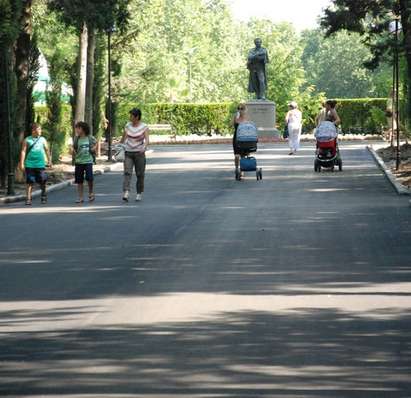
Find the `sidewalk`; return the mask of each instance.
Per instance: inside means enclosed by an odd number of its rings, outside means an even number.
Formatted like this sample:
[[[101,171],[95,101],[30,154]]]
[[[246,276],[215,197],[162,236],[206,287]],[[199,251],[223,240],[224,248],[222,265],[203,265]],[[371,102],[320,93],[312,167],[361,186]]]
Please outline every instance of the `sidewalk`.
[[[47,170],[47,174],[50,176],[47,184],[47,192],[51,192],[62,189],[66,187],[74,184],[74,167],[71,163],[71,157],[65,156],[61,163],[54,165],[52,169]],[[15,184],[15,195],[11,196],[6,196],[6,190],[2,189],[0,191],[0,205],[10,203],[20,202],[25,200],[25,184],[17,182]],[[93,166],[94,171],[94,175],[101,175],[108,172],[118,170],[122,170],[122,163],[108,163],[105,156],[97,159],[97,164]],[[34,198],[39,197],[42,192],[34,187],[32,197]]]
[[[396,169],[396,148],[390,147],[389,143],[385,141],[377,143],[372,143],[368,147],[376,162],[384,173],[386,177],[393,186],[399,195],[411,195],[411,146],[402,141],[401,146],[401,160],[399,170]]]

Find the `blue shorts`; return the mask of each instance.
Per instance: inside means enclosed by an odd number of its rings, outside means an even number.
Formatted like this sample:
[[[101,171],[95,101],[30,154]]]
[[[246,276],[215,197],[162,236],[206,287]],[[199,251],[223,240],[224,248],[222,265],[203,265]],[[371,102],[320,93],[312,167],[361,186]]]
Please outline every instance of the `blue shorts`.
[[[28,184],[32,184],[37,183],[42,184],[46,183],[46,182],[48,178],[47,173],[46,173],[44,168],[25,168],[26,179],[26,183]]]
[[[93,181],[93,165],[92,163],[88,163],[86,164],[76,164],[75,167],[75,183],[78,184],[83,184],[84,182],[84,177],[86,181]]]

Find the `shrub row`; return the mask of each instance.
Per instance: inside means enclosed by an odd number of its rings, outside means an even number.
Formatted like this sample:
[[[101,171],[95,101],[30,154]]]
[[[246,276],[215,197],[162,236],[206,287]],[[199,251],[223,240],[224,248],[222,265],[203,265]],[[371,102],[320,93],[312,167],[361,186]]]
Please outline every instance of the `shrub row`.
[[[342,129],[343,133],[358,134],[380,134],[387,125],[387,119],[385,115],[387,104],[387,98],[364,98],[362,99],[337,99],[337,111],[342,121]]]
[[[231,120],[237,104],[233,103],[187,104],[162,103],[156,104],[140,104],[120,103],[118,107],[116,131],[120,134],[129,118],[129,110],[136,106],[142,110],[144,122],[151,124],[170,124],[173,132],[180,135],[197,134],[209,134],[213,133],[232,134]],[[342,120],[342,127],[343,133],[358,134],[381,133],[387,123],[385,113],[387,99],[370,99],[338,99],[337,110]],[[71,111],[69,105],[63,104],[61,131],[56,135],[46,130],[46,137],[50,138],[56,136],[60,139],[56,140],[59,146],[64,145],[65,139],[71,135]],[[43,124],[47,122],[47,106],[36,106],[36,120]],[[305,120],[314,119],[316,114],[305,114]],[[277,120],[281,121],[284,115],[277,115]],[[313,127],[306,125],[304,130],[308,130]]]
[[[160,104],[120,104],[118,111],[118,131],[122,131],[125,124],[128,120],[130,109],[135,106],[141,109],[145,123],[150,124],[167,124],[171,125],[172,131],[180,135],[197,134],[208,134],[215,133],[226,134],[231,133],[232,129],[231,124],[231,119],[235,109],[236,104],[230,103],[190,104],[158,103]]]
[[[145,122],[149,124],[170,124],[173,131],[181,135],[185,135],[193,133],[200,134],[210,134],[214,132],[224,134],[232,134],[231,120],[237,104],[231,103],[221,103],[218,104],[136,104],[142,111]],[[345,134],[381,134],[387,123],[385,114],[387,99],[364,98],[366,99],[338,99],[337,110],[342,120],[342,129]],[[128,118],[128,112],[133,106],[132,104],[119,105],[119,131],[121,131]],[[314,120],[316,115],[311,108],[308,115],[305,111],[304,120]],[[305,131],[310,130],[314,127],[311,123],[304,126]],[[284,115],[276,114],[280,125]]]

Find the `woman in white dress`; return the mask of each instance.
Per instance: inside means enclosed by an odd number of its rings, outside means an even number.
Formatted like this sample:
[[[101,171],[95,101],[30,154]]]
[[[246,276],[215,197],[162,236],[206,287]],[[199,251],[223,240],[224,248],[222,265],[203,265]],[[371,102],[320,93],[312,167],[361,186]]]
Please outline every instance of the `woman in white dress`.
[[[302,114],[298,107],[297,103],[295,101],[291,101],[288,106],[289,110],[286,115],[285,120],[286,124],[288,127],[288,135],[289,133],[288,141],[290,149],[289,155],[295,154],[299,148],[300,144],[300,140],[302,125]]]

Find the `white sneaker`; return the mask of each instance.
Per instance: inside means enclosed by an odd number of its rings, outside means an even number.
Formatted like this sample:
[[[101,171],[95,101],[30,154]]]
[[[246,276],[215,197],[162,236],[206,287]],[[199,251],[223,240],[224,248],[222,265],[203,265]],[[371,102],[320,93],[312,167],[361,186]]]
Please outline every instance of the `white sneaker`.
[[[137,194],[136,197],[136,201],[141,201],[142,199],[142,194]]]
[[[124,191],[123,194],[123,199],[122,197],[123,201],[124,201],[128,202],[129,196],[129,191]]]

